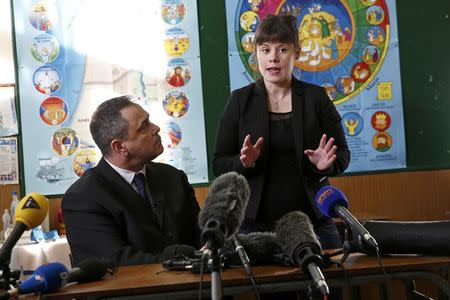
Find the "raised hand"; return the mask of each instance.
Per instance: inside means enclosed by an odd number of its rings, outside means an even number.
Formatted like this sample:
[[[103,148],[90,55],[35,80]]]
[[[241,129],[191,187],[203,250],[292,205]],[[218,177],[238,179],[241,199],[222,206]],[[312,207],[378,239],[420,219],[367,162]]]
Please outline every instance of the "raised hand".
[[[261,152],[261,145],[263,144],[264,140],[261,136],[254,145],[251,142],[251,138],[249,134],[245,137],[242,148],[240,152],[240,159],[242,163],[245,168],[249,168],[253,167],[256,161],[259,157]]]
[[[322,171],[328,169],[333,163],[336,159],[336,154],[337,146],[333,145],[334,141],[334,138],[330,138],[327,143],[326,141],[327,137],[326,134],[323,134],[320,141],[317,150],[312,150],[308,149],[304,151],[304,154],[308,156],[309,160],[315,165],[317,169]]]

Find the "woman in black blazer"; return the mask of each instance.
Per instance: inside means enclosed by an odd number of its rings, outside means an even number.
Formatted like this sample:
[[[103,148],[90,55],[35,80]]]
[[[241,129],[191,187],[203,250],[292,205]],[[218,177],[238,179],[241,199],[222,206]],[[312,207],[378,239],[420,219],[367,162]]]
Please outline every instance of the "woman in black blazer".
[[[337,229],[332,220],[321,214],[315,203],[316,192],[323,186],[328,185],[327,176],[337,175],[343,172],[349,164],[350,155],[341,123],[341,117],[323,88],[297,80],[293,76],[294,61],[298,58],[299,49],[298,34],[294,16],[267,16],[260,24],[255,35],[255,55],[262,78],[256,82],[237,90],[233,91],[220,119],[213,158],[213,169],[216,176],[231,171],[239,172],[246,177],[251,188],[251,194],[241,232],[264,231],[273,230],[276,221],[290,211],[301,210],[310,217],[323,248],[338,248],[342,246]]]

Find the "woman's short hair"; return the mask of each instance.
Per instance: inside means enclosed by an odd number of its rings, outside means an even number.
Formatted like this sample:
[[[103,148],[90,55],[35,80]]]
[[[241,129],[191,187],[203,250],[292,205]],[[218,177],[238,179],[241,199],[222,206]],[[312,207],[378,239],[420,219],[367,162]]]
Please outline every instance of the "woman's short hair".
[[[260,45],[267,42],[278,42],[290,44],[293,44],[296,52],[299,48],[299,39],[297,26],[295,17],[291,15],[267,15],[263,21],[259,25],[255,33],[255,41],[254,39],[255,46]]]

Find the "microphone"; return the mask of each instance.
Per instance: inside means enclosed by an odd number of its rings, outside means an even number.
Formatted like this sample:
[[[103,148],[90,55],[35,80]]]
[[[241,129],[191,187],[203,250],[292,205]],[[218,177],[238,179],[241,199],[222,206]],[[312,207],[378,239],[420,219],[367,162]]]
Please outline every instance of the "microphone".
[[[203,244],[206,243],[207,252],[217,250],[223,246],[226,239],[236,234],[243,220],[246,207],[249,200],[250,190],[249,186],[245,177],[234,172],[228,172],[216,178],[212,183],[209,189],[208,195],[205,199],[204,205],[199,214],[198,223],[201,230],[201,239]]]
[[[89,259],[82,262],[76,267],[69,271],[64,264],[57,262],[50,263],[39,266],[27,279],[20,283],[18,287],[10,290],[0,295],[0,299],[8,299],[13,296],[38,292],[41,294],[51,293],[71,282],[85,283],[102,279],[107,273],[114,273],[115,271],[107,261],[96,259]]]
[[[372,233],[379,243],[380,253],[385,254],[420,254],[427,255],[450,256],[450,221],[377,221],[369,220],[364,223],[364,227]],[[366,253],[364,245],[357,245],[362,246],[360,252]],[[369,250],[367,254],[373,254]]]
[[[12,250],[24,232],[41,224],[44,220],[47,214],[49,205],[48,199],[39,193],[31,192],[21,199],[16,209],[14,220],[15,225],[11,233],[8,237],[0,250],[0,266],[9,265]]]
[[[99,259],[91,258],[93,259],[88,259],[81,262],[76,266],[68,272],[68,277],[65,283],[76,282],[81,283],[85,283],[99,280],[103,278],[107,273],[112,274],[118,270],[112,266],[111,262],[103,259]]]
[[[253,265],[261,265],[268,264],[280,261],[280,256],[284,254],[274,232],[253,232],[248,234],[237,234],[236,237],[242,248],[246,250],[245,253],[237,254],[236,244],[230,239],[226,241],[224,246],[220,249],[223,255],[228,264],[233,265],[243,264],[245,269],[245,257],[241,258],[240,256],[247,254],[248,260]]]
[[[347,209],[349,205],[348,201],[345,196],[340,190],[335,187],[329,186],[325,186],[321,188],[316,196],[316,202],[320,211],[325,215],[332,218],[336,218],[339,217],[346,223],[351,227],[352,231],[355,231],[370,247],[374,248],[378,247],[377,241],[373,238],[367,229],[362,226],[362,225]]]
[[[0,294],[0,299],[8,299],[11,297],[19,295],[38,292],[42,294],[49,293],[55,291],[65,284],[65,280],[69,275],[68,271],[64,264],[58,262],[54,262],[48,264],[42,265],[35,270],[27,279],[20,283],[18,287],[7,291],[1,295]]]
[[[248,256],[240,240],[237,236],[233,236],[231,239],[235,247],[235,250],[239,257],[241,261],[242,266],[243,266],[245,271],[248,276],[253,276],[253,274]]]
[[[291,260],[292,263],[299,266],[304,273],[309,274],[319,291],[324,295],[329,295],[329,289],[320,268],[323,266],[323,261],[320,255],[321,253],[321,247],[317,237],[314,233],[312,224],[308,216],[300,211],[293,211],[283,216],[276,224],[275,231],[281,246]]]

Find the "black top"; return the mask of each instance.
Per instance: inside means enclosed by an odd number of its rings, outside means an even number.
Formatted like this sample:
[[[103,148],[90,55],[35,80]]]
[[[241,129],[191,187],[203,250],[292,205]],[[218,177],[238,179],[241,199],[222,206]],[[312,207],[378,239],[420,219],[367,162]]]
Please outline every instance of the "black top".
[[[258,227],[262,227],[266,230],[273,230],[275,222],[288,212],[296,210],[301,210],[308,214],[312,215],[310,211],[310,206],[308,202],[297,159],[294,138],[292,119],[292,112],[284,113],[275,113],[271,112],[269,115],[269,156],[265,173],[265,181],[264,190],[256,219],[256,223],[260,223]]]

